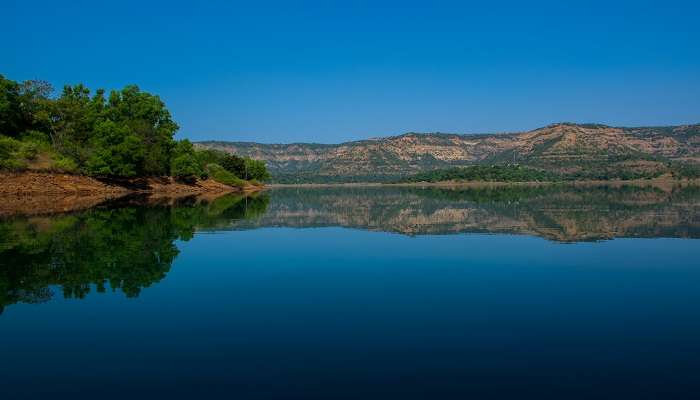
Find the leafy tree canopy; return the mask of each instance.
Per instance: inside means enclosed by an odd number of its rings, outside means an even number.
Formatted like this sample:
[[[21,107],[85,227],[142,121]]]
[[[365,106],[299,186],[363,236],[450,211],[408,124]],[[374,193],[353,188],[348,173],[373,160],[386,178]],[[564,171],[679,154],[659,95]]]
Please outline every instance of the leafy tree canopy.
[[[94,92],[82,84],[64,86],[60,94],[52,99],[52,86],[44,81],[15,82],[0,75],[0,161],[0,169],[22,169],[40,151],[50,151],[54,170],[83,173],[94,176],[110,177],[161,176],[170,174],[178,179],[191,180],[206,176],[207,165],[220,165],[232,175],[229,180],[246,177],[263,180],[269,177],[264,162],[244,159],[218,151],[206,150],[196,151],[188,140],[176,142],[173,137],[178,127],[164,103],[158,96],[142,91],[135,84],[108,93],[100,88]]]

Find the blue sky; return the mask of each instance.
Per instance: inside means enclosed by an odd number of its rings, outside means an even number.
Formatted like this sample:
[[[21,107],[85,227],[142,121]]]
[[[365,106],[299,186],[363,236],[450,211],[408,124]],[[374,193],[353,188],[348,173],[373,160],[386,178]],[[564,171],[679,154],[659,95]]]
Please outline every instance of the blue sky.
[[[413,131],[470,133],[527,130],[558,121],[593,122],[628,126],[700,123],[700,3],[696,1],[596,1],[364,2],[278,2],[76,1],[0,1],[2,46],[0,72],[13,80],[46,79],[59,89],[63,84],[83,82],[92,88],[119,88],[131,82],[162,97],[181,127],[178,138],[283,142],[308,141],[327,143]]]

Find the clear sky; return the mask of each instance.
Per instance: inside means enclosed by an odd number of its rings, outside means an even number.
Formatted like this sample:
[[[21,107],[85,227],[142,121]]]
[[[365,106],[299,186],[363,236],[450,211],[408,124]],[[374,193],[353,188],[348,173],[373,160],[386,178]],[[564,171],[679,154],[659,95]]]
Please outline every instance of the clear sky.
[[[443,2],[321,1],[317,2],[221,1],[32,1],[0,0],[0,73],[14,80],[46,79],[58,88],[67,83],[86,83],[89,87],[118,88],[131,83],[161,96],[181,127],[178,138],[280,142],[309,141],[327,143],[415,131],[468,133],[525,130],[560,121],[593,122],[627,126],[700,123],[700,1],[513,1]]]

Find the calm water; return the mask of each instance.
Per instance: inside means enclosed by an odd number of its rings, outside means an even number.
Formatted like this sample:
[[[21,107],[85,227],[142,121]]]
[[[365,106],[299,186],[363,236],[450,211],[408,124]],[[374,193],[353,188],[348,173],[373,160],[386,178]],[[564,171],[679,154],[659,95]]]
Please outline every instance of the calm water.
[[[700,389],[700,190],[692,188],[599,188],[420,189],[410,188],[274,189],[252,198],[228,196],[211,201],[186,199],[175,202],[127,198],[84,211],[54,215],[4,217],[0,222],[0,399],[84,397],[104,398],[402,398],[694,398]]]

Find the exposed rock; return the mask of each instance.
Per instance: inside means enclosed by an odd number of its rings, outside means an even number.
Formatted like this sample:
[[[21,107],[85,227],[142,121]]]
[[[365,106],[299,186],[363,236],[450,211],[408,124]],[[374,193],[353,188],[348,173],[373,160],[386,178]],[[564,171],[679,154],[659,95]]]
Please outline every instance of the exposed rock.
[[[216,181],[212,179],[204,180],[199,179],[190,183],[179,182],[171,177],[154,177],[114,179],[98,179],[86,176],[43,172],[0,172],[0,194],[35,195],[62,195],[73,194],[77,195],[98,194],[123,194],[135,192],[186,193],[194,193],[240,191],[249,191],[260,190],[258,186],[250,185],[240,189]]]
[[[524,133],[473,135],[430,133],[426,134],[410,133],[398,136],[328,145],[305,143],[283,144],[263,144],[247,142],[199,142],[195,146],[217,149],[266,161],[271,172],[275,178],[312,176],[331,177],[373,177],[406,175],[429,169],[484,163],[517,163],[560,172],[574,172],[592,163],[614,167],[627,167],[646,170],[663,167],[665,161],[674,161],[700,163],[700,125],[665,127],[620,128],[602,125],[559,123]],[[618,166],[619,162],[634,163]]]

